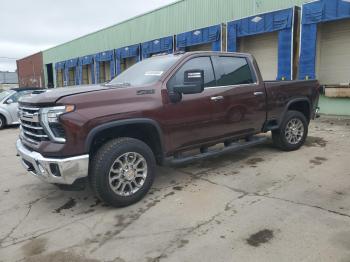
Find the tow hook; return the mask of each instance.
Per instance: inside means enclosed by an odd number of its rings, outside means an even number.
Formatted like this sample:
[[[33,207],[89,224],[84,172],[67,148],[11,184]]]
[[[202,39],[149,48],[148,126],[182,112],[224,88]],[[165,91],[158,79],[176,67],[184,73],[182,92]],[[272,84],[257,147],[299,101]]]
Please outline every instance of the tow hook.
[[[319,113],[320,107],[316,107],[315,116],[316,118],[320,118],[320,114]]]

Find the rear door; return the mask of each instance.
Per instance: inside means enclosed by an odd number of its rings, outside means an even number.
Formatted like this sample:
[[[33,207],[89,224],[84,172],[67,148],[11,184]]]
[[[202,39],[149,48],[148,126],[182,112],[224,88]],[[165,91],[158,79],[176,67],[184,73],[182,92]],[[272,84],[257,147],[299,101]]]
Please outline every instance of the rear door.
[[[212,56],[217,82],[216,91],[216,95],[211,97],[211,101],[213,104],[213,117],[217,130],[220,130],[222,136],[236,136],[247,135],[260,132],[266,119],[266,95],[264,83],[260,83],[254,69],[249,60],[245,57],[225,55]]]

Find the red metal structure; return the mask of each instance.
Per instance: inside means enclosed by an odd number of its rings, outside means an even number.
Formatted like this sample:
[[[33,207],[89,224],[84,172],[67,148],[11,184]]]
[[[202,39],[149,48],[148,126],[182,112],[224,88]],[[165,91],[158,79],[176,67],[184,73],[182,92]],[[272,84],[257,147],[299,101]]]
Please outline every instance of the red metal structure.
[[[43,59],[42,52],[37,53],[24,58],[16,61],[17,63],[17,71],[18,75],[19,87],[43,87],[45,86],[44,79],[44,74],[42,64],[43,66]]]

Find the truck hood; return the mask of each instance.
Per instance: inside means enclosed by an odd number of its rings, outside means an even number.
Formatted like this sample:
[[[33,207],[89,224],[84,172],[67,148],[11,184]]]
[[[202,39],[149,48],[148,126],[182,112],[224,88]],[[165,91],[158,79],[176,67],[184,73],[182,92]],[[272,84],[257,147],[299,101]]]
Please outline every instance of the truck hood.
[[[107,90],[112,88],[114,88],[110,86],[98,85],[84,85],[82,86],[77,86],[58,88],[51,89],[47,89],[44,93],[36,94],[32,94],[27,96],[23,96],[20,100],[19,102],[25,104],[31,104],[46,105],[53,104],[58,100],[64,97],[79,94],[93,92],[98,92],[103,90]]]

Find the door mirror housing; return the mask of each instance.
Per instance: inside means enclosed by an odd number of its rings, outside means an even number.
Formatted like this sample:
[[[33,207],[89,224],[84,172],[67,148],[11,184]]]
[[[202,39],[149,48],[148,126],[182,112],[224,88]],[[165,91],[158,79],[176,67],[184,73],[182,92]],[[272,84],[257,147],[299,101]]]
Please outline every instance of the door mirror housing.
[[[8,99],[6,102],[6,104],[11,104],[15,102],[11,99]]]
[[[183,85],[175,85],[173,90],[178,93],[183,94],[195,94],[200,93],[204,91],[204,72],[205,71],[196,69],[194,70],[188,70],[184,72],[184,81]]]

